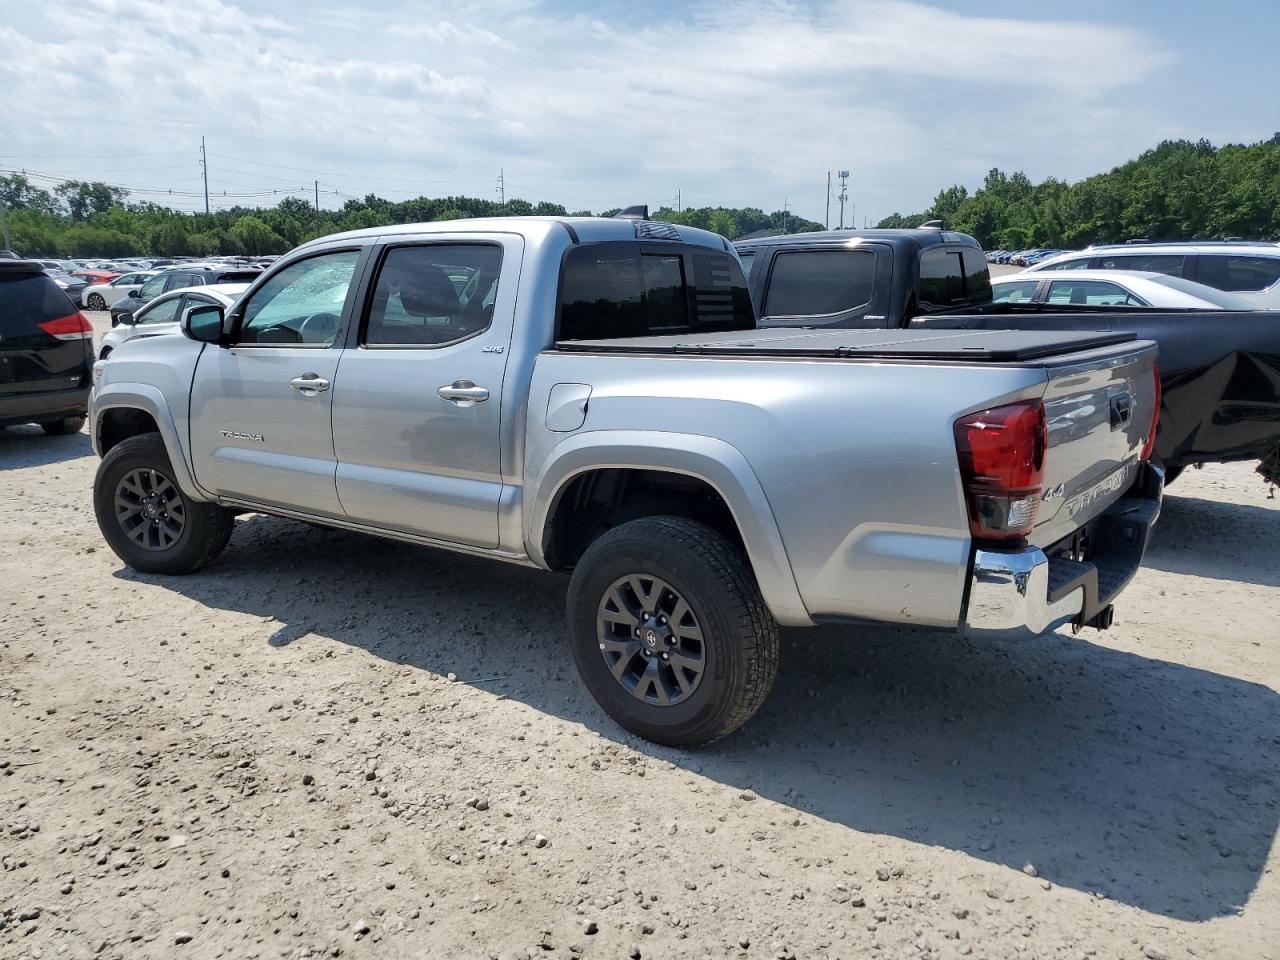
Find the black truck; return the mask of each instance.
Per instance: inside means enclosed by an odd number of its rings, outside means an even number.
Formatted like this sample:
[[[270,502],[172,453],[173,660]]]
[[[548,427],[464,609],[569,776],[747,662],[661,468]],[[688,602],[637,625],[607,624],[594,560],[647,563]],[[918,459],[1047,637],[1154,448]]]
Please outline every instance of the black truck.
[[[992,303],[988,266],[979,244],[969,235],[939,228],[833,231],[762,238],[736,243],[762,327],[1017,329],[1124,332],[1158,342],[1163,400],[1155,453],[1171,483],[1186,466],[1214,462],[1261,460],[1258,471],[1269,483],[1280,485],[1280,311],[1167,310],[1158,308]]]

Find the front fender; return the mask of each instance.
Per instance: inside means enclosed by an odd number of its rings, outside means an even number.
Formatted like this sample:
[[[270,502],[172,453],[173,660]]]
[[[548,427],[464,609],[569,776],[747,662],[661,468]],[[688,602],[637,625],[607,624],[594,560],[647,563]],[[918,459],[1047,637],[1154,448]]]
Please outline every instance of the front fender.
[[[740,533],[764,600],[778,623],[790,626],[810,626],[814,624],[802,600],[774,515],[760,482],[744,456],[732,445],[714,438],[658,431],[611,430],[577,433],[551,448],[540,464],[531,466],[526,493],[533,509],[525,511],[525,540],[531,559],[546,568],[543,541],[549,517],[565,486],[579,474],[598,469],[641,469],[666,471],[690,476],[708,483],[726,502]]]
[[[91,440],[94,451],[101,457],[101,427],[104,414],[111,409],[134,409],[147,413],[157,425],[175,475],[173,479],[184,494],[193,500],[205,502],[214,499],[198,486],[174,417],[162,392],[154,386],[137,383],[110,383],[94,389],[90,404]]]

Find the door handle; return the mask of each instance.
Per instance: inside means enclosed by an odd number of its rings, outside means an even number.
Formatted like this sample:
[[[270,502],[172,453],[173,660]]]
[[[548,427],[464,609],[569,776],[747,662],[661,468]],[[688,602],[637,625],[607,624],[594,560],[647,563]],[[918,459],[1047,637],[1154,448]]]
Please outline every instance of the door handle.
[[[290,381],[291,388],[306,395],[314,395],[329,390],[331,382],[322,378],[316,373],[308,373]]]
[[[469,380],[457,380],[453,384],[440,387],[437,392],[441,398],[461,406],[468,406],[478,402],[483,402],[489,398],[489,388],[478,386]]]

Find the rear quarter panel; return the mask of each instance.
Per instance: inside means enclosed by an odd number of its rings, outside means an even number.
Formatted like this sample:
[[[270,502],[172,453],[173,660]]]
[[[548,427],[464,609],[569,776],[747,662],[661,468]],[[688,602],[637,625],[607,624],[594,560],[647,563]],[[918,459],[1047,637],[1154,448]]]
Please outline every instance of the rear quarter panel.
[[[948,627],[957,625],[962,610],[970,547],[967,515],[960,484],[952,425],[959,416],[995,404],[1042,394],[1045,371],[1031,367],[930,364],[602,355],[548,352],[539,356],[534,370],[526,441],[529,502],[545,502],[555,491],[542,487],[571,436],[622,431],[650,431],[657,449],[672,434],[712,437],[738,451],[763,490],[806,609],[814,619],[872,619]],[[546,424],[547,397],[556,383],[589,384],[592,389],[584,425],[572,434],[550,432]]]

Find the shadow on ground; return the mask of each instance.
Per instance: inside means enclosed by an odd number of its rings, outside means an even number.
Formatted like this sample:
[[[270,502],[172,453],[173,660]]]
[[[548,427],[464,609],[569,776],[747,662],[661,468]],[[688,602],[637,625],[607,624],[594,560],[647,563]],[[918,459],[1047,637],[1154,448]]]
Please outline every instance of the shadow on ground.
[[[0,470],[40,467],[93,455],[89,435],[85,432],[62,436],[49,436],[37,425],[22,425],[0,429]]]
[[[965,643],[952,635],[882,629],[827,628],[787,632],[778,683],[762,712],[742,730],[711,748],[687,753],[653,746],[623,732],[599,710],[579,683],[561,637],[564,578],[265,517],[243,518],[225,558],[193,578],[148,579],[209,605],[277,619],[284,624],[268,641],[278,647],[309,634],[357,646],[387,660],[466,680],[502,677],[483,686],[726,784],[746,788],[832,823],[944,847],[1017,870],[1032,862],[1043,878],[1179,919],[1202,920],[1235,912],[1254,891],[1276,833],[1280,771],[1280,696],[1265,686],[1056,635],[1022,646]],[[1241,526],[1240,556],[1257,555],[1259,532]]]
[[[1143,564],[1158,570],[1275,587],[1280,585],[1280,503],[1266,499],[1265,487],[1258,483],[1258,504],[1240,504],[1173,495],[1166,496],[1154,540],[1147,553]]]

